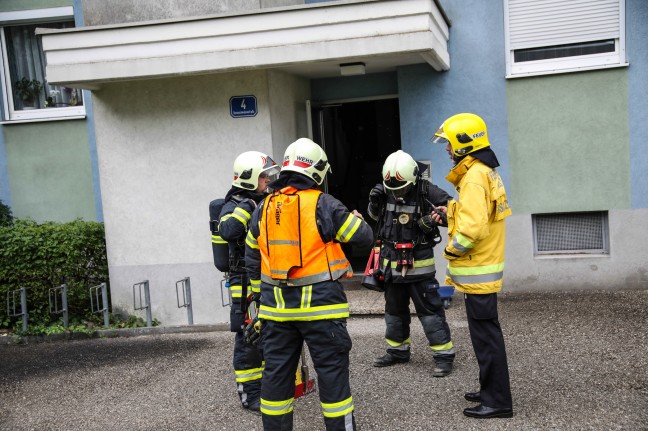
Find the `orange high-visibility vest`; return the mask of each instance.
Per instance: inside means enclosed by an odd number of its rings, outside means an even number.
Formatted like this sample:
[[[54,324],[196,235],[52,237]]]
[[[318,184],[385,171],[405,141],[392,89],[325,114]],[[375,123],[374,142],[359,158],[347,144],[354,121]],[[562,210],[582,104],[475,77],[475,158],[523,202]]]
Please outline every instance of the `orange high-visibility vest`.
[[[324,244],[317,227],[316,212],[318,198],[322,192],[314,189],[298,190],[292,187],[287,187],[278,192],[275,192],[265,200],[264,212],[259,223],[260,232],[258,243],[261,254],[261,280],[271,285],[303,286],[329,280],[335,280],[352,271],[349,263],[339,243],[331,241]]]

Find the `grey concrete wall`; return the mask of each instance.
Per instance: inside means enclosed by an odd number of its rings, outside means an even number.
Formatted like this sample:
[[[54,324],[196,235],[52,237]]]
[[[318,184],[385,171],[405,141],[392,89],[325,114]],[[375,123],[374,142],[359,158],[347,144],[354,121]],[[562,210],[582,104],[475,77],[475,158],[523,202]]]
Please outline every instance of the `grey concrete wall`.
[[[175,19],[244,11],[249,11],[266,8],[289,6],[303,4],[303,0],[194,0],[190,1],[182,0],[82,0],[82,5],[86,27],[87,26],[148,21],[166,19]]]
[[[648,263],[645,258],[644,244],[648,241],[648,231],[645,227],[648,216],[648,210],[609,210],[610,255],[572,255],[543,257],[534,257],[533,252],[532,221],[530,215],[513,215],[507,219],[506,263],[505,272],[505,289],[511,291],[531,291],[577,289],[610,289],[631,288],[644,289],[648,288]]]
[[[266,71],[249,72],[111,84],[94,94],[98,154],[106,232],[113,307],[132,310],[132,284],[148,279],[150,283],[154,316],[166,325],[187,323],[185,313],[176,309],[175,282],[189,276],[192,281],[195,323],[214,323],[228,321],[228,313],[220,307],[219,281],[223,276],[213,266],[211,250],[211,236],[208,226],[208,202],[224,195],[231,185],[233,161],[240,152],[251,150],[272,152],[271,131]],[[229,100],[232,95],[257,95],[258,115],[252,118],[231,118],[229,110]]]
[[[273,151],[272,156],[277,163],[281,164],[284,151],[288,145],[300,137],[308,136],[305,101],[310,97],[310,81],[306,79],[297,77],[283,72],[269,71],[268,75],[269,85],[268,85],[272,131]]]
[[[220,281],[223,275],[212,265],[211,234],[208,228],[208,203],[213,199],[224,196],[232,182],[232,163],[239,153],[251,150],[263,151],[280,160],[286,146],[303,133],[305,117],[304,103],[309,93],[308,81],[284,74],[264,71],[211,75],[111,84],[94,93],[97,142],[107,242],[113,309],[144,317],[146,313],[133,311],[133,284],[149,279],[153,316],[164,325],[187,324],[186,309],[177,309],[175,282],[190,276],[194,309],[194,324],[222,323],[229,320],[229,310],[221,306]],[[231,118],[228,99],[237,95],[253,95],[257,96],[258,114],[251,118]]]

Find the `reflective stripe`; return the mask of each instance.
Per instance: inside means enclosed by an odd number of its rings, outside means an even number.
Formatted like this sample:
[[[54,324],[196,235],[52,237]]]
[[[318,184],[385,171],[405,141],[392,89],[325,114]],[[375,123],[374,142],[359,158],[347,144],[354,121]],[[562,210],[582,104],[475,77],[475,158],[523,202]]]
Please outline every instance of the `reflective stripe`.
[[[428,258],[430,259],[414,260],[413,264],[414,268],[420,268],[432,266],[433,268],[435,265],[435,259],[433,258]],[[399,262],[393,261],[392,260],[391,265],[392,268],[396,268]],[[385,265],[387,261],[385,258]]]
[[[312,295],[312,285],[307,285],[309,286],[303,286],[302,289],[301,308],[309,308],[311,303]]]
[[[458,284],[474,284],[496,282],[503,278],[504,262],[497,264],[473,267],[454,267],[448,266],[446,273],[452,280],[454,282]]]
[[[247,224],[251,218],[251,214],[241,208],[238,207],[233,211],[232,216],[243,224],[247,226]]]
[[[409,205],[397,205],[393,203],[387,203],[386,208],[387,211],[403,213],[408,213],[413,214],[416,210],[415,206]]]
[[[468,275],[484,275],[494,273],[502,272],[504,268],[504,262],[490,265],[478,266],[461,267],[453,266],[448,266],[448,271],[453,275],[457,275],[461,276]]]
[[[248,233],[246,237],[246,241],[245,241],[248,246],[253,249],[259,249],[258,242],[256,238],[255,239],[251,231],[248,231]]]
[[[277,304],[277,308],[281,309],[285,308],[285,301],[282,294],[281,289],[277,287],[274,287],[273,290],[274,291],[275,303]]]
[[[260,307],[258,318],[276,321],[308,321],[341,318],[345,318],[349,317],[349,306],[347,302],[343,304],[337,304],[304,308],[292,308],[272,307],[262,304]],[[286,307],[284,302],[283,307]]]
[[[271,401],[261,398],[260,403],[260,409],[263,414],[276,416],[281,415],[287,414],[293,411],[293,406],[294,398],[282,401]]]
[[[409,268],[406,274],[411,276],[432,273],[436,272],[435,263],[435,259],[433,258],[418,261],[414,260],[414,268]],[[391,267],[394,271],[397,267],[398,263],[393,261],[391,263]],[[388,261],[389,260],[385,259],[383,266],[387,265]]]
[[[386,338],[386,341],[392,349],[399,350],[410,350],[411,338],[408,337],[407,339],[401,342],[397,342]]]
[[[350,213],[346,221],[340,228],[336,234],[336,239],[340,242],[345,243],[349,241],[360,226],[362,221],[357,217]]]
[[[212,243],[219,244],[227,244],[227,241],[223,240],[221,236],[219,235],[212,235]]]
[[[447,353],[454,353],[453,344],[451,340],[450,342],[440,345],[438,345],[430,346],[430,349],[436,352],[443,351],[451,351],[449,352],[444,352]]]
[[[255,368],[246,370],[235,370],[236,378],[236,383],[241,383],[261,379],[262,375],[263,367],[259,368]]]
[[[255,293],[259,293],[261,288],[261,280],[256,280],[250,279],[250,287],[252,292]]]
[[[354,405],[352,397],[350,397],[340,402],[334,403],[321,403],[323,415],[326,417],[331,418],[343,416],[350,413],[354,410]]]
[[[299,246],[299,241],[289,240],[270,240],[268,241],[269,245],[284,245],[295,246]]]
[[[455,283],[463,285],[468,284],[477,284],[493,282],[500,281],[503,277],[503,271],[498,273],[469,276],[455,276],[448,273],[449,276],[452,280]]]
[[[329,272],[324,272],[298,278],[290,278],[286,280],[274,279],[272,276],[278,277],[282,275],[287,275],[287,271],[280,271],[271,269],[272,277],[265,274],[261,274],[262,281],[275,286],[283,284],[289,286],[298,286],[311,285],[319,282],[331,280],[331,276],[335,280],[348,272],[348,268],[345,268]]]
[[[230,288],[231,296],[234,298],[240,298],[242,295],[242,285],[230,285],[229,290]]]
[[[464,236],[460,233],[456,233],[452,240],[452,246],[461,253],[465,253],[474,247],[476,244],[470,241]]]

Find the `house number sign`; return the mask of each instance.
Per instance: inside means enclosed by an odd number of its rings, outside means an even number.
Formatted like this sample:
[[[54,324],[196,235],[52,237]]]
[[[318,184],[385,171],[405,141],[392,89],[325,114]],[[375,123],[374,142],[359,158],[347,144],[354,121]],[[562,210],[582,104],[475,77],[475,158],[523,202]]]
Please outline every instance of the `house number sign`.
[[[243,96],[232,96],[230,99],[230,115],[234,118],[249,117],[253,117],[257,115],[257,98],[253,95],[247,95]]]

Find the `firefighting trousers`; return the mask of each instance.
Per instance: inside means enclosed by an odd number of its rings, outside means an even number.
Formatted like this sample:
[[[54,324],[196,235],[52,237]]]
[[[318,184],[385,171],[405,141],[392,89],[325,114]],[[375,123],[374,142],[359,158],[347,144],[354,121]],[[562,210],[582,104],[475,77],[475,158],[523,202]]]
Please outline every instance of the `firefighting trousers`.
[[[245,407],[258,401],[260,397],[261,380],[263,367],[263,360],[261,351],[258,347],[252,346],[244,341],[244,333],[241,327],[241,323],[236,323],[238,331],[235,332],[234,348],[233,355],[233,364],[238,394],[242,405]],[[240,312],[240,302],[233,302],[232,307],[231,322],[237,320],[244,321]],[[233,326],[232,330],[236,329]]]
[[[467,317],[470,335],[474,350],[479,366],[480,395],[483,405],[494,408],[512,408],[512,400],[506,351],[502,331],[498,320],[497,299],[497,293],[489,294],[464,294]]]
[[[403,359],[409,359],[410,353],[410,298],[413,303],[418,317],[421,323],[430,346],[436,359],[439,355],[446,356],[449,361],[454,360],[454,350],[451,340],[450,329],[446,321],[445,311],[443,307],[443,302],[438,293],[438,285],[436,280],[407,283],[385,283],[385,314],[386,330],[385,337],[389,346],[387,352],[396,357]]]
[[[261,408],[264,431],[288,431],[293,429],[293,408],[295,389],[295,376],[304,342],[306,343],[317,375],[318,391],[326,429],[330,431],[346,431],[355,430],[354,409],[349,380],[349,355],[352,345],[351,339],[347,331],[345,319],[311,321],[293,321],[283,322],[264,320],[261,329],[261,334],[265,363],[261,396]]]

